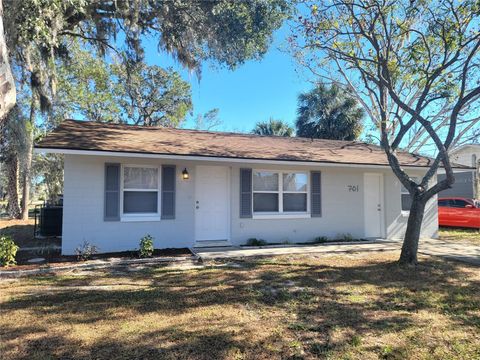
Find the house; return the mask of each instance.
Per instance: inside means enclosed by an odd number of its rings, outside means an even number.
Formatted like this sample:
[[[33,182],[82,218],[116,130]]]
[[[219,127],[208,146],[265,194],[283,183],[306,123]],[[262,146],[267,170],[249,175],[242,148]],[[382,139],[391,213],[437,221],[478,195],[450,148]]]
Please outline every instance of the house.
[[[474,170],[457,169],[455,172],[455,182],[451,188],[443,191],[438,195],[441,197],[458,197],[473,198],[480,199],[480,186],[479,182],[480,166],[480,144],[467,144],[459,147],[455,148],[450,151],[450,160],[455,163],[467,166],[474,168]],[[439,171],[438,178],[439,181],[445,178],[445,173]]]
[[[65,154],[62,254],[72,254],[77,246],[86,241],[99,247],[101,253],[137,249],[140,238],[147,234],[154,236],[156,248],[172,248],[235,245],[245,244],[248,238],[260,238],[270,242],[308,242],[319,236],[336,237],[347,233],[356,238],[401,238],[406,228],[409,198],[392,172],[382,149],[374,145],[357,142],[257,136],[257,135],[146,127],[67,120],[36,145],[36,152]],[[403,152],[398,154],[401,165],[411,176],[422,177],[432,159]],[[421,237],[435,237],[438,229],[436,200],[428,203]]]

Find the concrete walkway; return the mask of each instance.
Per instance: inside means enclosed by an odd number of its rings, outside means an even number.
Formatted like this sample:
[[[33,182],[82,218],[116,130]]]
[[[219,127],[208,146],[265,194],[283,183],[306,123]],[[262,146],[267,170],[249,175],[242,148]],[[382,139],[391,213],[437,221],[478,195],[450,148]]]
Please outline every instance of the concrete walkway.
[[[345,243],[320,244],[310,245],[294,245],[272,246],[250,247],[201,248],[194,248],[195,253],[203,259],[228,258],[259,256],[271,256],[295,254],[328,253],[336,253],[368,251],[390,251],[399,249],[399,243],[395,241],[378,240],[376,241]]]
[[[420,241],[419,248],[419,252],[426,255],[439,256],[456,260],[476,265],[480,265],[480,246],[464,242],[445,241],[434,239],[424,239]]]
[[[270,246],[251,248],[236,247],[222,248],[201,248],[195,249],[195,253],[201,258],[207,260],[211,259],[234,258],[256,256],[270,256],[296,254],[305,254],[328,253],[326,254],[341,253],[372,252],[387,251],[399,251],[403,242],[399,241],[378,240],[366,242],[306,245],[278,246]],[[427,255],[444,257],[470,263],[476,265],[480,265],[480,247],[467,243],[453,242],[449,242],[433,239],[422,239],[420,242],[419,253]]]

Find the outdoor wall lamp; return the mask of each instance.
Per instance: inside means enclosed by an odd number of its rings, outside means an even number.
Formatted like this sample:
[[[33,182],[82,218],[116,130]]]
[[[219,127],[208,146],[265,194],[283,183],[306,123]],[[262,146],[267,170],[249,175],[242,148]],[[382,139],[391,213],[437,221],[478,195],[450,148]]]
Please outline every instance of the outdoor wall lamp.
[[[189,178],[189,174],[186,168],[184,168],[184,170],[182,172],[182,177],[184,180],[188,180]]]

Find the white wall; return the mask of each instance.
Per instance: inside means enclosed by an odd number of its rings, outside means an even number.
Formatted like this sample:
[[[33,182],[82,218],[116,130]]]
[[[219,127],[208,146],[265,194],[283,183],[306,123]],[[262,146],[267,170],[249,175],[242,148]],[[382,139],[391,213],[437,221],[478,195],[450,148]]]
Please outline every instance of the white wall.
[[[480,198],[480,145],[476,144],[466,145],[451,151],[450,158],[452,162],[476,168],[473,179],[473,196],[476,198]],[[476,164],[473,163],[472,155],[476,155]],[[455,183],[454,186],[455,189]]]
[[[141,237],[148,233],[155,238],[154,248],[183,247],[192,247],[194,243],[195,201],[194,187],[195,173],[195,165],[201,162],[77,155],[65,155],[65,177],[62,252],[66,254],[72,254],[77,246],[86,241],[99,247],[101,252],[109,252],[135,249]],[[234,245],[244,244],[251,237],[261,238],[271,242],[307,242],[318,236],[327,236],[331,238],[348,233],[357,238],[364,237],[363,195],[364,172],[373,172],[382,173],[384,177],[385,235],[390,238],[399,238],[403,236],[408,215],[401,213],[400,190],[400,183],[388,169],[378,169],[323,167],[258,165],[246,163],[229,165],[231,173],[231,240]],[[145,222],[103,222],[104,198],[104,166],[105,162],[120,162],[126,164],[140,164],[153,165],[172,164],[177,165],[176,219]],[[240,219],[239,214],[239,167],[248,167],[278,170],[322,170],[322,218],[289,219]],[[427,208],[422,234],[425,238],[435,236],[438,228],[436,201],[432,201]],[[181,180],[181,171],[186,167],[190,174],[190,180]],[[359,192],[350,192],[347,185],[359,185]],[[207,162],[202,164],[225,166],[225,163]],[[411,175],[421,175],[422,171],[414,171]]]
[[[480,145],[466,145],[468,146],[461,147],[457,149],[452,150],[450,155],[450,159],[452,162],[472,167],[476,167],[476,165],[472,164],[472,155],[476,154],[477,164],[480,160]]]
[[[193,182],[180,180],[182,168],[177,165],[177,187],[176,200],[177,212],[175,220],[164,220],[152,222],[107,222],[103,221],[104,201],[104,163],[109,162],[122,162],[126,164],[135,164],[162,165],[161,161],[149,159],[137,159],[100,157],[77,155],[65,155],[65,162],[64,205],[63,221],[62,254],[73,254],[76,247],[86,241],[99,247],[100,252],[108,252],[137,249],[140,238],[147,234],[152,235],[155,239],[154,244],[155,248],[179,248],[191,246],[193,240],[194,208],[190,205],[194,202]],[[194,168],[189,170],[194,178]],[[175,162],[162,162],[166,164],[175,164]]]

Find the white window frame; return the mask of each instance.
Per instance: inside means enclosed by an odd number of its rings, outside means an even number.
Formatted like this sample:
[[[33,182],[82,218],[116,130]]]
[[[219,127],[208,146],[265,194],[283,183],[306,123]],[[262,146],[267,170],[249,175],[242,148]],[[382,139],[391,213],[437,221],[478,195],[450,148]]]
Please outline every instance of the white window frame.
[[[310,210],[310,171],[296,170],[283,170],[261,169],[252,169],[252,219],[275,219],[298,218],[307,218],[311,217]],[[254,193],[271,193],[278,194],[278,212],[254,212]],[[254,183],[253,178],[257,172],[261,172],[273,174],[278,174],[279,183],[278,186],[278,191],[256,191],[254,188]],[[303,212],[298,211],[288,212],[283,211],[283,193],[303,194],[307,194],[307,209]],[[300,173],[305,174],[307,178],[307,187],[306,191],[283,191],[283,174]]]
[[[146,221],[160,221],[161,217],[160,211],[161,207],[161,166],[154,165],[132,164],[121,164],[121,179],[120,194],[121,192],[120,201],[120,215],[121,221],[125,222]],[[124,191],[141,192],[148,192],[157,191],[157,211],[153,213],[124,213]],[[150,168],[157,169],[157,189],[124,189],[124,169],[133,167],[140,168]]]

